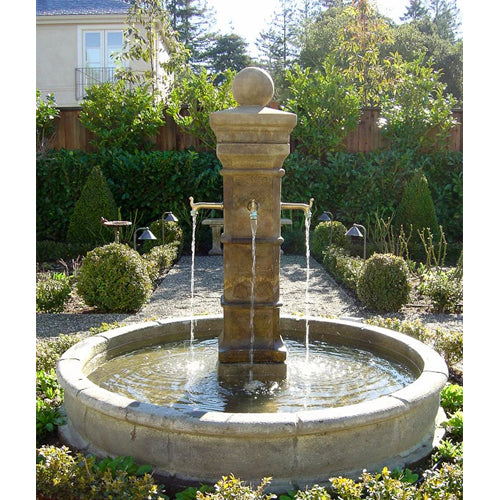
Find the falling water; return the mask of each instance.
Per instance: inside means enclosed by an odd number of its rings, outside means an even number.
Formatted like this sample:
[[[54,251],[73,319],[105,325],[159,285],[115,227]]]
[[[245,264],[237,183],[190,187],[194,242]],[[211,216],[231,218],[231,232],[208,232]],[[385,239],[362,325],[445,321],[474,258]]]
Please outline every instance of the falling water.
[[[191,255],[191,319],[190,338],[191,346],[193,345],[194,337],[194,286],[195,264],[195,245],[196,241],[195,239],[196,225],[197,211],[192,209],[191,213],[192,221],[192,232]]]
[[[252,268],[251,291],[250,323],[250,364],[253,365],[254,351],[255,334],[254,327],[254,317],[255,313],[254,309],[255,297],[256,265],[256,243],[257,221],[257,214],[254,210],[250,215],[250,220],[252,239],[252,244],[251,248],[252,254]],[[250,375],[252,378],[252,371],[250,371]]]
[[[309,306],[309,287],[310,265],[310,249],[309,240],[310,232],[311,212],[307,212],[305,215],[305,233],[306,255],[306,288],[305,292],[306,314],[306,333],[305,337],[306,351],[306,363],[309,359],[309,319],[310,315]]]

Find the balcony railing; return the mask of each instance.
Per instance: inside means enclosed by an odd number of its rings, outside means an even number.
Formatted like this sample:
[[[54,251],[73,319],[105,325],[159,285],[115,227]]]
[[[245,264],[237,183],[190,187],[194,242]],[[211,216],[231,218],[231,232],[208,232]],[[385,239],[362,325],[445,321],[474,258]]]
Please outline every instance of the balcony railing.
[[[86,89],[93,85],[98,85],[109,82],[113,82],[117,80],[115,73],[115,68],[111,67],[94,67],[90,68],[75,68],[75,91],[76,99],[79,100],[83,99],[86,95]]]

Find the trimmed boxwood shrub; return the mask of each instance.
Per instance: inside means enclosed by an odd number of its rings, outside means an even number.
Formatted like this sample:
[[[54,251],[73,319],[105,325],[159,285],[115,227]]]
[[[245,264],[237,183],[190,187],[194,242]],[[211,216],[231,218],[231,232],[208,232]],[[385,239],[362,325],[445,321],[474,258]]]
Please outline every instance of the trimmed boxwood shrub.
[[[143,255],[143,257],[148,267],[148,272],[151,280],[154,281],[161,277],[168,272],[178,257],[179,242],[174,242],[169,244],[156,246],[152,248],[149,252]]]
[[[151,232],[156,236],[157,240],[145,240],[142,244],[142,252],[147,252],[156,246],[167,245],[171,243],[176,243],[178,247],[178,253],[182,253],[183,243],[183,230],[177,222],[169,221],[159,219],[149,224],[148,226]],[[162,223],[164,228],[164,235],[165,241],[162,243]]]
[[[69,300],[71,294],[72,288],[71,278],[63,273],[44,273],[39,275],[36,285],[36,310],[39,312],[53,313],[62,311],[66,302]]]
[[[359,275],[360,275],[364,262],[360,257],[355,257],[348,255],[346,251],[342,248],[332,245],[325,250],[324,257],[324,266],[334,277],[337,281],[355,292]]]
[[[321,262],[323,261],[323,253],[331,243],[342,248],[347,242],[347,238],[345,234],[347,230],[345,226],[340,221],[328,221],[326,222],[320,222],[315,228],[311,237],[311,252],[314,257]]]
[[[152,286],[147,264],[137,252],[126,245],[118,243],[112,243],[98,248],[87,253],[77,277],[77,291],[87,305],[94,306],[105,312],[134,312],[140,309],[150,297]]]
[[[397,312],[408,300],[411,287],[409,281],[409,271],[405,261],[403,259],[392,254],[378,254],[376,253],[369,258],[361,272],[358,280],[356,289],[357,295],[361,302],[370,309],[379,312]]]

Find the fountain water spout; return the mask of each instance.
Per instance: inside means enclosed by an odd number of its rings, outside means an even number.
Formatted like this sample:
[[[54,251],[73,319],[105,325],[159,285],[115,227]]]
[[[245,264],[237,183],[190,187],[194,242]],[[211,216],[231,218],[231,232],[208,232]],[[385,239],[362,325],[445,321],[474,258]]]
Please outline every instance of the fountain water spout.
[[[223,203],[209,202],[194,202],[194,199],[191,195],[189,198],[192,210],[197,211],[201,209],[210,209],[223,210]]]
[[[281,210],[303,210],[305,215],[310,217],[311,215],[311,211],[314,200],[314,198],[310,198],[309,203],[310,204],[302,203],[289,203],[281,202]]]

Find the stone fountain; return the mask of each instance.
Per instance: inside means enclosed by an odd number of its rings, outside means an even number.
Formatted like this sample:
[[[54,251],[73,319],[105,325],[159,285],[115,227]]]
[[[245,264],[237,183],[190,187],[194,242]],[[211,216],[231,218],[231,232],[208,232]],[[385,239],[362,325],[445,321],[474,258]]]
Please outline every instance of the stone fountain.
[[[224,198],[222,204],[190,201],[193,209],[214,208],[224,210],[224,267],[223,316],[197,317],[195,336],[200,339],[218,338],[218,368],[220,380],[241,372],[246,379],[249,367],[257,377],[286,379],[287,353],[283,335],[302,335],[307,324],[311,338],[327,343],[353,346],[400,362],[415,374],[414,380],[400,389],[360,403],[288,412],[239,413],[192,408],[180,413],[168,405],[162,406],[134,399],[98,386],[90,380],[92,373],[108,361],[138,349],[189,339],[192,318],[170,319],[128,326],[90,337],[69,349],[58,362],[58,378],[64,389],[67,424],[60,429],[62,439],[76,448],[102,455],[131,455],[140,463],[152,464],[165,481],[186,485],[201,482],[215,483],[222,475],[234,474],[245,480],[259,482],[264,477],[273,476],[272,491],[277,492],[325,483],[335,474],[356,477],[363,471],[405,465],[418,460],[431,452],[433,440],[440,435],[440,392],[447,379],[447,365],[433,350],[412,338],[389,330],[348,321],[311,318],[301,319],[280,316],[279,268],[280,264],[280,213],[282,209],[300,209],[309,217],[312,203],[281,203],[282,164],[289,152],[289,135],[296,123],[296,115],[265,107],[273,96],[273,83],[268,74],[258,68],[246,68],[235,77],[232,90],[239,107],[212,113],[210,123],[217,136],[217,154],[222,164]],[[252,236],[250,220],[258,217],[257,234]]]

